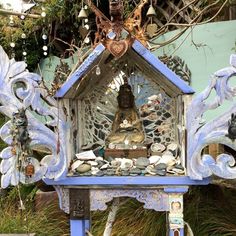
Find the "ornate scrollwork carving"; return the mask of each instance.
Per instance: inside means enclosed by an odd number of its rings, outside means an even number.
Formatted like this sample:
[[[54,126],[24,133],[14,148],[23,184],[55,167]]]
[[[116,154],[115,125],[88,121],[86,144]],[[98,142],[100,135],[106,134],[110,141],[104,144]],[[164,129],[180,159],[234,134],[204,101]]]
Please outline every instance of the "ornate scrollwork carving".
[[[25,62],[17,62],[13,59],[10,60],[2,48],[0,46],[0,112],[11,119],[13,114],[14,113],[21,109],[26,109],[25,113],[28,121],[28,129],[30,141],[29,146],[30,150],[43,150],[45,155],[40,162],[35,158],[31,156],[31,162],[35,168],[35,174],[29,179],[25,178],[25,174],[17,169],[17,158],[12,149],[13,140],[11,130],[11,121],[6,122],[0,129],[0,137],[10,146],[2,150],[0,156],[2,159],[0,166],[0,170],[2,174],[1,181],[1,185],[4,189],[11,184],[16,186],[19,182],[23,182],[27,179],[27,183],[37,181],[45,177],[58,179],[66,174],[67,168],[65,137],[66,128],[64,115],[58,109],[56,101],[48,95],[46,90],[41,85],[41,78],[39,75],[27,72]]]
[[[149,209],[153,209],[157,211],[167,211],[168,209],[168,194],[161,190],[126,190],[122,189],[116,190],[112,189],[110,190],[106,189],[108,190],[90,190],[91,211],[100,210],[104,210],[108,209],[106,203],[110,202],[113,198],[122,197],[129,197],[134,198],[139,201],[139,202],[144,203],[144,208]]]
[[[201,179],[210,176],[214,174],[220,177],[230,179],[236,178],[235,158],[228,154],[221,154],[215,159],[209,154],[202,155],[202,149],[206,146],[212,143],[219,143],[227,146],[236,151],[236,142],[228,137],[228,122],[232,113],[236,113],[236,104],[233,103],[232,107],[223,114],[218,116],[214,119],[204,124],[202,121],[203,116],[206,111],[215,109],[222,105],[227,100],[233,102],[233,99],[236,95],[236,87],[231,87],[229,83],[229,79],[236,75],[236,55],[231,55],[230,62],[231,66],[220,70],[215,73],[214,74],[207,88],[194,98],[188,109],[187,116],[188,144],[188,175],[193,179]],[[213,90],[217,95],[208,102],[206,101],[211,94]]]

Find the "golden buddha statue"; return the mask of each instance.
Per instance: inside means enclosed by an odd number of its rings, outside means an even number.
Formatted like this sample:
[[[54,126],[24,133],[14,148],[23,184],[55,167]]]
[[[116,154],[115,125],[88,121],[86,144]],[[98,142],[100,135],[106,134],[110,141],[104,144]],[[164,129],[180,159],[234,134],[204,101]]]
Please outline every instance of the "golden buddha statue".
[[[118,109],[115,116],[112,126],[112,130],[106,140],[106,144],[124,144],[126,145],[142,143],[145,137],[142,123],[140,119],[135,105],[134,96],[132,92],[131,87],[128,83],[127,78],[124,79],[124,84],[120,86],[120,90],[119,90],[117,99],[118,103]]]

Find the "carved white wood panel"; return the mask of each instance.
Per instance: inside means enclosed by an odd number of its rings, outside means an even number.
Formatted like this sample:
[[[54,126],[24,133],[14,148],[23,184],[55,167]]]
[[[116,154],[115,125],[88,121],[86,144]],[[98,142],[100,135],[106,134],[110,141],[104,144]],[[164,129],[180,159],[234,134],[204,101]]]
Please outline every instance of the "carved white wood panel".
[[[30,178],[26,178],[24,173],[19,170],[17,157],[12,151],[11,121],[6,122],[0,129],[0,136],[9,146],[0,153],[2,160],[0,166],[0,170],[2,174],[1,181],[1,187],[5,188],[11,184],[16,186],[19,182],[26,183],[38,181],[44,177],[54,179],[59,179],[66,175],[67,171],[67,161],[65,140],[66,126],[64,114],[58,109],[56,100],[49,96],[41,84],[42,80],[39,75],[27,71],[25,62],[17,62],[13,59],[10,60],[4,51],[0,45],[0,112],[11,119],[13,114],[22,108],[26,109],[26,114],[28,121],[28,131],[31,139],[30,146],[31,150],[44,150],[45,152],[43,157],[40,161],[32,156],[31,161],[35,168],[35,174]]]

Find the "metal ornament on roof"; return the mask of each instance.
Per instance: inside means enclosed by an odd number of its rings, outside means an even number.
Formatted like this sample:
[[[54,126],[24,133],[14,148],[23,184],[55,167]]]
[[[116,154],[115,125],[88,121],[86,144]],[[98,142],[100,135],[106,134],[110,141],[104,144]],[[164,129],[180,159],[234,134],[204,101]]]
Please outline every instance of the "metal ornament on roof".
[[[127,49],[126,49],[128,44],[129,46],[133,36],[138,39],[145,45],[146,43],[145,30],[141,27],[142,17],[142,8],[149,2],[146,0],[142,0],[130,15],[124,23],[123,18],[123,1],[121,0],[116,1],[112,0],[109,0],[109,8],[111,17],[111,21],[95,6],[91,0],[85,0],[85,1],[92,11],[95,13],[96,17],[97,32],[95,34],[94,46],[100,43],[104,43],[115,57],[116,54],[119,57],[125,53]],[[111,39],[108,37],[111,32],[115,32],[115,37]],[[122,31],[126,32],[127,36],[126,38],[122,38]]]
[[[236,142],[232,137],[231,133],[229,132],[230,126],[234,120],[234,115],[236,112],[235,96],[236,98],[236,87],[231,87],[229,80],[236,75],[236,54],[230,56],[230,67],[224,68],[214,73],[207,88],[197,96],[194,99],[188,109],[187,116],[188,144],[188,175],[193,179],[202,179],[213,175],[228,179],[232,179],[236,178],[235,157],[229,154],[221,154],[214,158],[211,155],[207,154],[202,155],[202,149],[206,146],[213,143],[217,143],[225,145],[236,151]],[[215,109],[227,102],[225,101],[232,102],[232,106],[223,114],[206,123],[203,123],[203,115],[207,112]],[[208,101],[207,100],[215,90],[216,96]]]
[[[26,69],[26,62],[17,62],[13,59],[10,60],[0,45],[0,112],[11,119],[14,113],[18,112],[21,108],[26,109],[25,114],[27,118],[28,125],[27,128],[29,135],[30,141],[28,145],[30,149],[40,151],[42,155],[41,162],[32,155],[29,164],[34,166],[34,171],[32,167],[29,173],[29,166],[26,173],[16,168],[18,160],[16,153],[13,150],[13,135],[11,130],[12,124],[11,120],[7,121],[0,129],[0,136],[4,142],[9,145],[0,153],[2,160],[0,165],[1,179],[1,187],[5,188],[10,185],[16,185],[20,182],[24,183],[35,182],[43,178],[58,179],[62,177],[66,174],[68,160],[67,160],[65,140],[66,140],[65,133],[66,129],[65,116],[58,109],[56,101],[48,95],[46,91],[41,85],[42,80],[40,76],[34,73],[29,73]],[[28,174],[33,175],[27,178]]]

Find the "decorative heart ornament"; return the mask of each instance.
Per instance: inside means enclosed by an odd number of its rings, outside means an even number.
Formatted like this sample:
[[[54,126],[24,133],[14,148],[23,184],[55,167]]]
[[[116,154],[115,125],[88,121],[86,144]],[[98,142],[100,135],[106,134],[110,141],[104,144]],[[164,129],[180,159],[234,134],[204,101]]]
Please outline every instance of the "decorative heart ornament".
[[[127,40],[114,41],[112,40],[107,42],[107,48],[114,57],[119,58],[123,56],[126,52],[128,50],[129,44]]]
[[[80,34],[83,39],[87,36],[88,32],[88,29],[86,27],[80,26],[79,29]]]
[[[147,35],[151,38],[154,36],[158,29],[158,28],[157,24],[148,24],[146,30]]]

